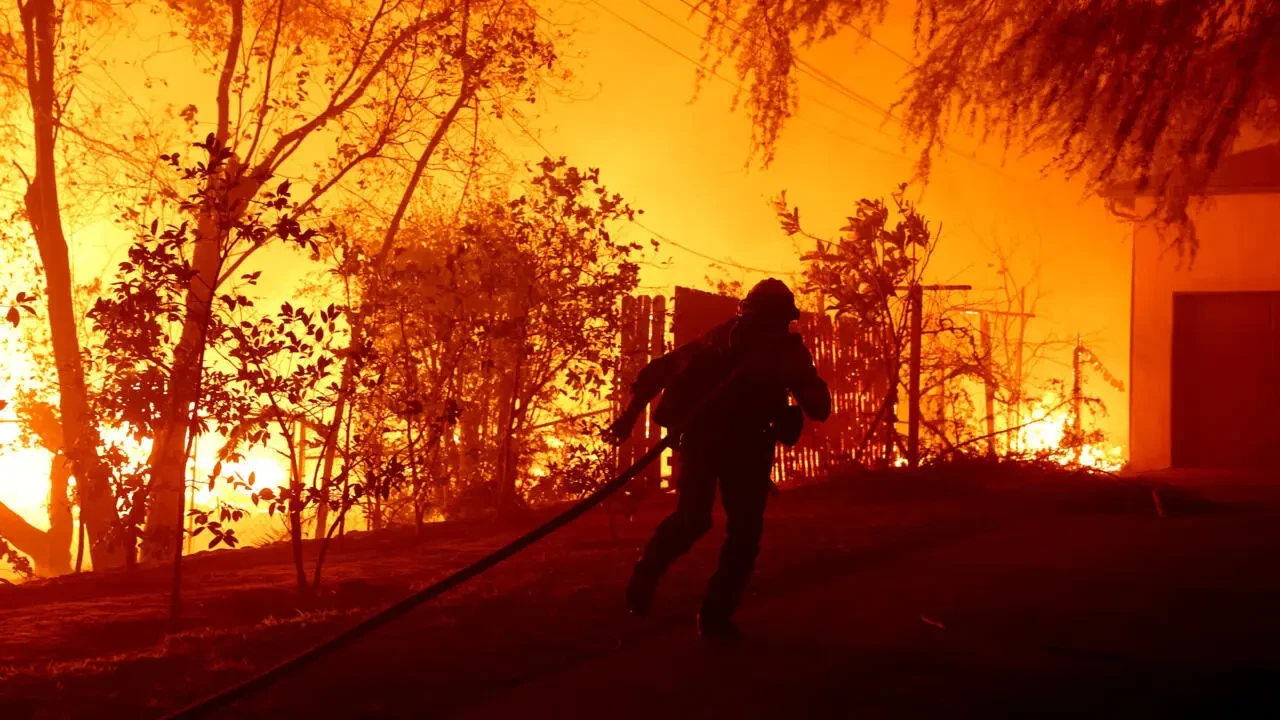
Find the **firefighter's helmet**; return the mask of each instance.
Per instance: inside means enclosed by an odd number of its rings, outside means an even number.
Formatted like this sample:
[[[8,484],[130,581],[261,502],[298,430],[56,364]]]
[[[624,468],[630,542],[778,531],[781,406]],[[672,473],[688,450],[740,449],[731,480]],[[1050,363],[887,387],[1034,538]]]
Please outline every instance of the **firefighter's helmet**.
[[[739,304],[739,316],[751,315],[784,318],[789,321],[800,318],[792,291],[781,281],[775,278],[768,278],[756,284]]]

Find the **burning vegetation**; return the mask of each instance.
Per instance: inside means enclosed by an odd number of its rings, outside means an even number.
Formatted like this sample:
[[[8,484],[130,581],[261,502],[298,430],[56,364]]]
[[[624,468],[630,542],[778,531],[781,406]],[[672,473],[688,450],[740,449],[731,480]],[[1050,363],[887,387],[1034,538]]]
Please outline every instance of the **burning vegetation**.
[[[534,169],[522,195],[468,200],[451,213],[422,212],[394,236],[377,232],[360,212],[341,213],[312,228],[286,180],[239,208],[225,238],[205,323],[199,329],[199,378],[185,445],[182,493],[168,516],[156,515],[156,446],[192,294],[188,256],[199,241],[198,225],[134,221],[133,241],[112,277],[80,290],[92,299],[84,348],[87,405],[97,420],[98,451],[116,501],[105,538],[94,539],[89,521],[71,524],[81,495],[49,395],[26,389],[13,406],[26,444],[51,453],[51,501],[46,531],[10,512],[6,555],[19,573],[56,574],[102,562],[104,549],[125,545],[123,563],[147,556],[147,542],[184,552],[240,545],[242,524],[256,525],[258,542],[286,537],[293,545],[298,591],[316,591],[328,542],[352,529],[371,530],[436,521],[578,498],[636,458],[644,449],[611,451],[600,440],[601,410],[634,375],[636,348],[653,357],[672,347],[666,315],[708,312],[680,299],[670,314],[655,300],[640,319],[634,302],[642,245],[615,242],[612,232],[638,212],[600,185],[599,176],[547,158]],[[1113,470],[1122,464],[1121,452],[1090,427],[1100,402],[1084,393],[1087,368],[1118,384],[1084,346],[1025,341],[1036,300],[1003,269],[1002,295],[985,302],[922,283],[930,257],[942,239],[904,194],[905,184],[888,199],[864,199],[833,241],[809,233],[782,195],[776,205],[783,235],[807,238],[816,249],[802,256],[801,302],[810,308],[799,328],[808,341],[826,327],[818,364],[837,390],[834,422],[811,430],[796,452],[784,452],[775,477],[785,486],[852,469],[898,467],[975,456]],[[332,268],[296,298],[271,307],[256,292],[265,271],[239,272],[242,257],[274,244]],[[205,156],[184,167],[178,153],[165,157],[190,189],[176,216],[211,204],[224,214],[229,200],[211,195],[232,156],[210,137],[195,146]],[[1034,389],[1035,364],[1064,346],[1074,357],[1071,377]],[[13,327],[27,329],[39,315],[26,293],[16,299],[29,317],[10,315]],[[321,552],[311,568],[303,560],[302,541],[319,539]],[[724,309],[735,307],[735,297],[713,295]]]

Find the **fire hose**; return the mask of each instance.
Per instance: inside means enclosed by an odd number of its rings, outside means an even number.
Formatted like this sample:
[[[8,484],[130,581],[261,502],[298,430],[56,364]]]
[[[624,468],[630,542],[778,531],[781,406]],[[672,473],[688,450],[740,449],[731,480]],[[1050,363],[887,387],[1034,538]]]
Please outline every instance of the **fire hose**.
[[[227,706],[261,689],[315,661],[348,645],[359,638],[405,615],[417,607],[474,578],[584,515],[622,488],[671,445],[674,437],[669,433],[627,469],[564,512],[487,556],[394,604],[324,642],[306,650],[247,680],[166,716],[166,720],[203,717],[209,713]]]
[[[429,601],[473,579],[584,515],[621,489],[673,444],[680,433],[673,428],[641,457],[625,470],[565,511],[503,547],[431,585],[376,613],[350,628],[248,679],[165,716],[163,720],[205,717],[210,713],[228,706],[260,690],[401,617]],[[683,426],[740,374],[747,363],[739,362],[729,374],[694,404],[679,426]]]

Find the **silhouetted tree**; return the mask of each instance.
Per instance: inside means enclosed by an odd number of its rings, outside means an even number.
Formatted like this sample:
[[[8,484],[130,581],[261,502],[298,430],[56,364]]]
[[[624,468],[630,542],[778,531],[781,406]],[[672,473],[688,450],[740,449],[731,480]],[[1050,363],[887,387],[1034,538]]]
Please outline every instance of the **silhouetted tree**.
[[[287,220],[296,223],[336,188],[354,190],[369,200],[399,203],[384,233],[389,246],[423,177],[446,161],[464,160],[447,140],[456,120],[465,113],[476,118],[467,135],[477,136],[480,117],[500,113],[511,94],[527,100],[554,61],[554,33],[545,32],[531,4],[496,0],[416,0],[408,3],[298,4],[289,0],[233,1],[226,3],[185,2],[155,3],[154,11],[184,37],[194,58],[215,58],[208,70],[216,86],[212,97],[148,119],[158,128],[134,133],[134,143],[195,125],[202,106],[212,108],[211,132],[204,143],[216,172],[207,174],[202,202],[182,209],[197,234],[188,256],[173,353],[157,366],[164,369],[146,476],[124,524],[137,527],[146,514],[144,552],[151,559],[168,558],[174,549],[193,416],[205,378],[205,351],[216,296],[225,282],[236,276],[261,246],[236,244],[235,228],[252,201],[269,190],[264,183],[324,142],[323,156]],[[84,93],[73,93],[91,43],[80,42],[97,27],[99,41],[110,38],[109,4],[82,3],[35,0],[21,7],[27,48],[0,44],[0,69],[25,68],[25,77],[0,71],[4,89],[24,91],[35,113],[30,133],[14,132],[35,147],[36,171],[28,183],[26,211],[41,251],[67,453],[76,472],[93,547],[106,554],[108,534],[119,525],[96,419],[85,396],[79,322],[72,303],[72,283],[58,197],[57,161],[73,143],[91,157],[116,161],[112,187],[137,191],[137,203],[123,202],[138,223],[148,221],[153,210],[176,207],[185,196],[176,189],[182,179],[165,157],[159,162],[116,141],[119,128],[85,111]],[[133,559],[132,546],[95,559],[98,568]],[[343,416],[340,406],[328,426],[338,428]],[[342,383],[339,400],[351,390]]]
[[[62,105],[58,46],[61,15],[53,0],[31,0],[20,7],[24,43],[21,52],[10,43],[10,66],[22,67],[26,83],[14,82],[12,89],[25,89],[33,116],[32,131],[35,171],[25,187],[24,208],[38,247],[45,280],[45,299],[59,390],[59,411],[65,452],[78,482],[82,521],[86,524],[96,567],[119,565],[125,558],[124,544],[112,536],[120,524],[110,483],[110,469],[99,452],[101,441],[97,421],[90,407],[78,333],[78,319],[73,300],[70,260],[60,207],[56,141]]]
[[[1184,231],[1178,236],[1195,244],[1186,213],[1189,199],[1204,187],[1209,175],[1246,123],[1267,131],[1280,130],[1280,2],[1216,0],[1105,2],[1043,2],[1039,0],[916,0],[916,62],[907,73],[910,82],[898,104],[906,137],[925,141],[918,168],[927,177],[932,158],[958,125],[1001,136],[1007,149],[1053,151],[1052,165],[1068,175],[1084,173],[1092,189],[1126,181],[1153,192],[1159,200],[1153,216]],[[767,163],[780,132],[798,104],[795,76],[798,51],[850,27],[865,34],[883,19],[888,0],[698,0],[689,3],[708,18],[704,49],[715,62],[732,57],[739,77],[749,81],[748,107],[756,126],[756,142]]]
[[[488,88],[529,88],[554,55],[538,35],[536,14],[529,7],[485,0],[440,3],[418,2],[336,13],[318,7],[300,17],[286,10],[284,0],[277,0],[262,15],[245,14],[242,0],[232,0],[229,19],[200,2],[190,6],[188,19],[198,38],[209,38],[225,59],[219,79],[217,128],[213,140],[231,153],[221,181],[231,188],[231,204],[196,209],[200,239],[193,251],[192,269],[204,279],[191,282],[186,304],[186,317],[170,374],[167,413],[153,444],[151,486],[158,489],[148,507],[148,532],[166,549],[173,507],[182,501],[181,484],[189,409],[200,381],[199,357],[211,299],[219,281],[245,261],[240,254],[219,274],[210,274],[230,257],[224,238],[244,206],[302,145],[328,124],[337,125],[349,141],[297,209],[298,215],[312,209],[317,199],[351,172],[388,152],[388,145],[414,147],[413,136],[427,133],[421,149],[407,153],[414,162],[395,215],[386,229],[386,247],[394,239],[408,204],[428,166],[461,111],[482,103],[482,91]],[[257,100],[252,118],[233,128],[230,100],[233,88],[241,98],[247,88],[237,83],[236,66],[244,61],[261,70],[263,93],[279,87],[274,63],[293,66],[279,71],[301,87]],[[315,61],[296,65],[283,60],[296,47],[307,47],[317,31],[353,34],[357,41],[348,45],[314,44]],[[318,88],[330,93],[319,111],[306,111],[312,72],[324,72]],[[355,345],[361,326],[358,309],[351,323]],[[274,133],[267,120],[271,115],[286,128]],[[259,33],[245,25],[257,21]],[[222,36],[229,20],[230,35]]]
[[[325,339],[332,337],[342,309],[332,305],[313,314],[284,302],[276,317],[261,317],[249,293],[261,275],[260,271],[225,279],[212,299],[201,339],[201,385],[195,390],[183,458],[189,457],[195,437],[212,431],[229,438],[208,481],[212,489],[219,480],[222,460],[238,459],[239,446],[279,440],[294,471],[291,483],[273,498],[289,515],[301,590],[307,585],[301,565],[301,512],[311,498],[303,494],[299,468],[305,449],[295,444],[294,425],[324,411],[315,409],[317,389],[337,362]],[[97,417],[109,427],[127,429],[137,443],[156,436],[162,427],[171,390],[166,363],[175,353],[186,318],[184,313],[193,271],[186,259],[201,241],[198,224],[189,221],[163,226],[156,220],[135,230],[135,238],[107,291],[98,297],[87,315],[98,340],[89,359],[103,383],[93,397]],[[226,247],[239,249],[240,256],[273,242],[315,253],[317,232],[299,224],[288,180],[251,198],[227,230]],[[193,190],[175,215],[186,218],[196,208],[222,206],[226,199],[216,182],[231,153],[215,145],[212,136],[197,145],[205,156],[184,167],[176,154],[166,157],[182,171]],[[128,510],[126,532],[137,533],[141,524],[153,465],[126,472],[127,458],[117,457],[112,464],[120,504]],[[195,510],[189,513],[203,519],[196,531],[212,530],[210,548],[222,543],[234,547],[238,538],[220,524],[241,512],[223,507],[220,520],[209,521],[209,513]],[[173,547],[181,547],[183,518],[187,516],[184,502],[172,506]],[[185,461],[180,489],[184,498],[187,488]],[[180,567],[180,555],[174,554],[175,569]],[[221,266],[214,274],[225,277]]]
[[[855,354],[889,379],[888,391],[864,441],[864,446],[884,428],[887,434],[885,456],[892,457],[899,438],[894,427],[901,383],[905,381],[902,365],[908,349],[910,304],[905,288],[921,281],[939,237],[913,203],[905,197],[906,184],[900,185],[890,198],[891,205],[882,199],[859,199],[854,216],[848,217],[839,237],[831,241],[803,230],[798,207],[788,207],[784,193],[773,203],[783,231],[789,236],[801,235],[815,243],[815,250],[801,255],[805,264],[803,292],[823,298],[823,310],[869,330],[858,335],[874,339]]]

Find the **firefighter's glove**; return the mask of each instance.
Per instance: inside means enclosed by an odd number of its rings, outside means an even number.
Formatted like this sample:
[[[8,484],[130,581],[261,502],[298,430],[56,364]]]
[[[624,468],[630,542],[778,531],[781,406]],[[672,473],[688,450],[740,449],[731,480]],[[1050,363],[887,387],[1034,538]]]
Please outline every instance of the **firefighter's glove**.
[[[638,418],[638,414],[633,411],[628,410],[623,413],[605,430],[603,436],[606,441],[612,445],[616,446],[620,445],[629,437]]]

